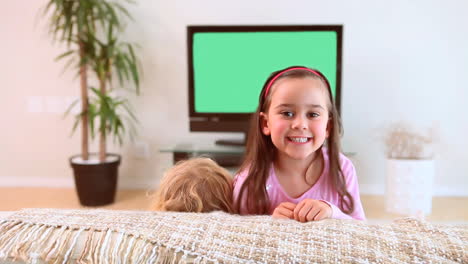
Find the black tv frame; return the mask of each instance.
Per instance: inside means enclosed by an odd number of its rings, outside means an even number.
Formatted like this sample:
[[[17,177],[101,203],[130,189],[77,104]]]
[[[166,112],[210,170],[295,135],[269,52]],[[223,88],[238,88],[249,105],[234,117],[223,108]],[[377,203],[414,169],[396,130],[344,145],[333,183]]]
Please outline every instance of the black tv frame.
[[[337,57],[336,88],[334,100],[339,113],[341,116],[341,82],[342,60],[342,45],[343,25],[189,25],[187,28],[187,42],[188,74],[188,91],[190,130],[192,132],[243,132],[247,135],[251,114],[241,113],[195,113],[194,82],[193,53],[193,34],[201,32],[278,32],[283,31],[287,32],[296,31],[335,31],[337,34]],[[235,143],[232,145],[239,145],[244,143]],[[221,142],[222,144],[227,142]]]

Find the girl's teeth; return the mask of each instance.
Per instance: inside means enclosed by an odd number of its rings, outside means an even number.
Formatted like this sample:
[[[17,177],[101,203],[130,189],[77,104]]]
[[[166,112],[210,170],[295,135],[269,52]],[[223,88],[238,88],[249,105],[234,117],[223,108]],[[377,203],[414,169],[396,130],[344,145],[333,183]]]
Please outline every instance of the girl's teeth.
[[[308,138],[290,138],[290,140],[294,142],[303,143],[307,142]]]

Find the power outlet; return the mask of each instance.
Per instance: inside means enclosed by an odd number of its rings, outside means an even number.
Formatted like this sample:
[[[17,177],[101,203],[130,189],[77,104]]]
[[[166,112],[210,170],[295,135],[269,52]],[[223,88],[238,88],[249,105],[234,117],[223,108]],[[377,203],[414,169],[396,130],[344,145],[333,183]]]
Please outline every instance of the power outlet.
[[[61,96],[44,96],[45,109],[44,109],[46,113],[55,114],[63,113],[65,108],[64,106],[65,102]]]
[[[27,99],[27,111],[30,113],[40,113],[44,112],[44,100],[42,96],[29,96]]]
[[[70,109],[70,113],[74,115],[81,113],[81,105],[79,102],[79,97],[73,96],[28,96],[26,100],[27,105],[26,105],[28,113],[36,113],[59,114],[64,114],[75,101],[75,103],[72,109]]]

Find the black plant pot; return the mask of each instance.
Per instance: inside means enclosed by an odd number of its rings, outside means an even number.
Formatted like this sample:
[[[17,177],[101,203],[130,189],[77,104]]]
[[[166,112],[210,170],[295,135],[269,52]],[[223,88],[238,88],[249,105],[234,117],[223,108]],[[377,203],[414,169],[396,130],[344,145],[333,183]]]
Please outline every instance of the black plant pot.
[[[116,160],[108,162],[91,164],[85,164],[72,161],[82,155],[75,155],[70,158],[70,163],[74,173],[75,184],[80,203],[82,206],[100,206],[110,204],[114,202],[116,190],[118,174],[118,169],[121,159],[120,155],[114,154],[107,154],[107,158],[111,156],[116,157]]]

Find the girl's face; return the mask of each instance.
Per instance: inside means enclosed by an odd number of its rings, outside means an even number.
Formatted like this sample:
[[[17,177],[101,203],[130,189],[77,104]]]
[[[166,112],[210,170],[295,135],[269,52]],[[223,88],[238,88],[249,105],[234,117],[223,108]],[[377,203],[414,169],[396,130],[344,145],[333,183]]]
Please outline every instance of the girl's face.
[[[287,157],[298,160],[314,157],[314,153],[322,146],[329,133],[328,95],[323,83],[318,79],[309,77],[301,78],[291,78],[286,77],[275,82],[270,92],[272,92],[270,106],[266,113],[261,113],[262,121],[262,132],[266,135],[270,135],[273,143],[277,149],[280,156]]]

